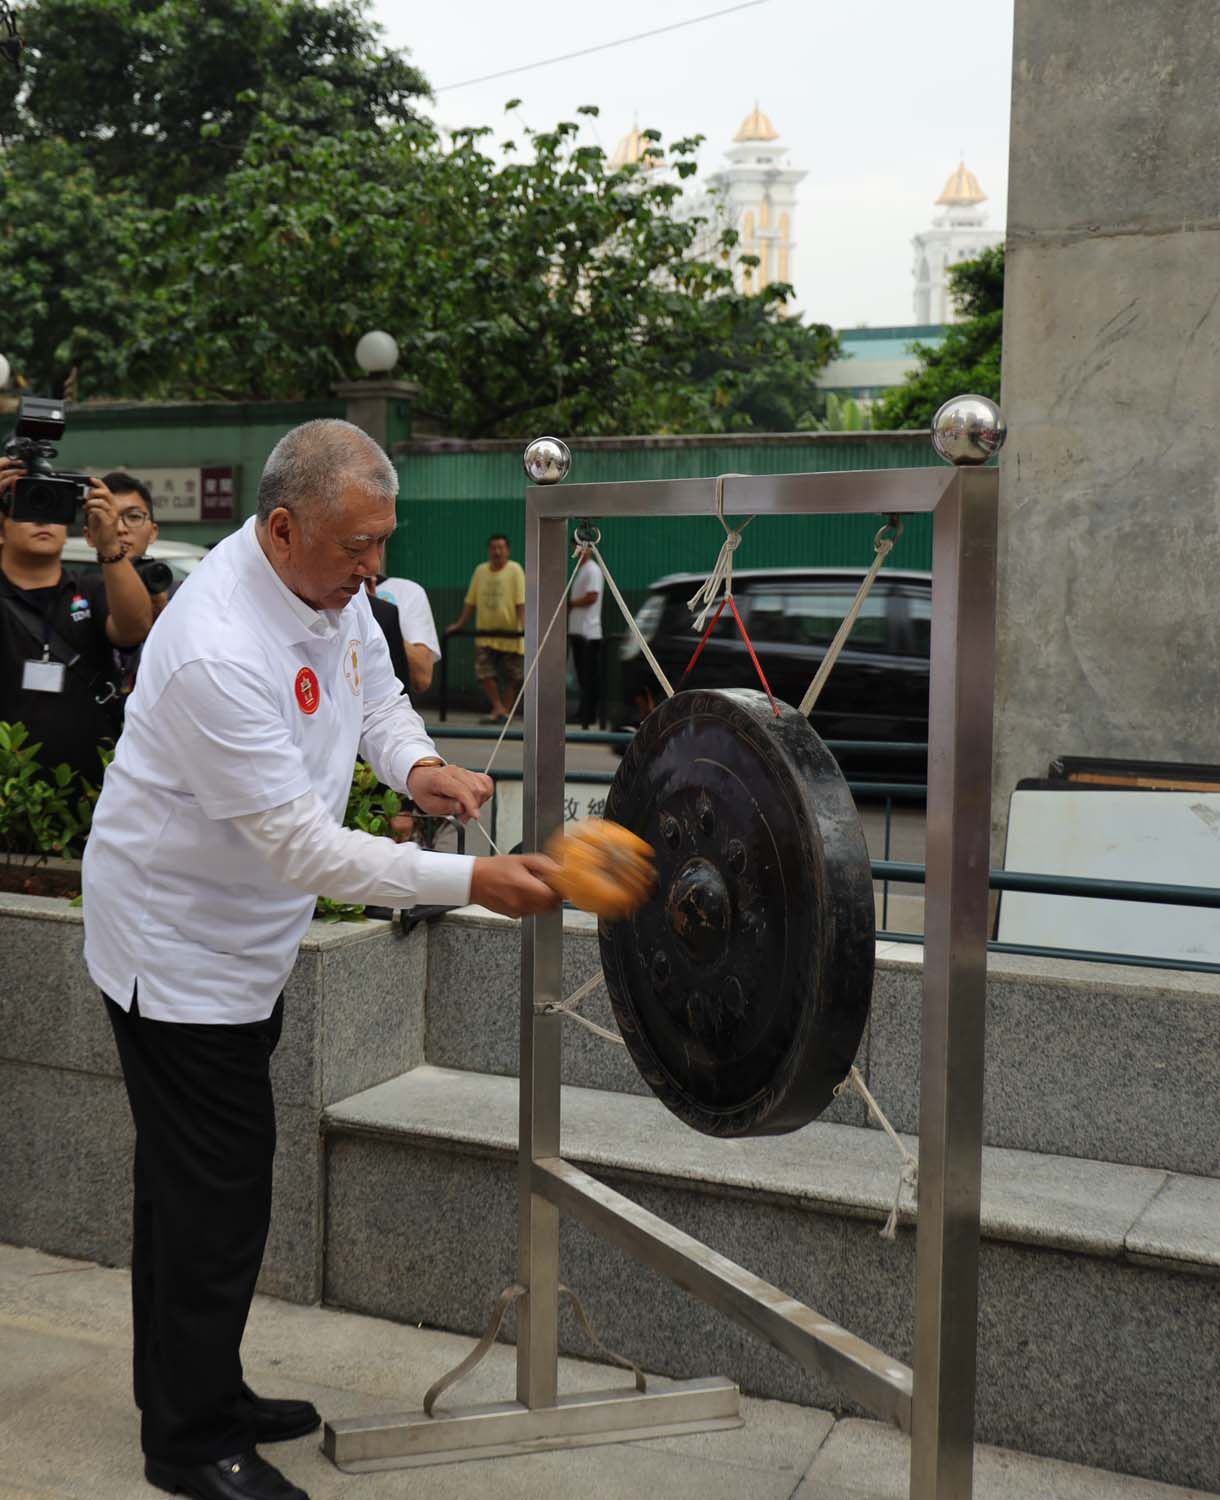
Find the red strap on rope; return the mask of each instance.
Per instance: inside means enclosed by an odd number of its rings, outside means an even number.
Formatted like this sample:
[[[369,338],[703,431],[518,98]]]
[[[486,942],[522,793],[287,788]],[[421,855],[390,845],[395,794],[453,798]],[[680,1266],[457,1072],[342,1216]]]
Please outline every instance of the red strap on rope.
[[[727,603],[727,597],[721,601],[685,669],[679,682],[680,688],[693,668],[702,652],[706,643],[717,623]]]
[[[727,604],[731,609],[739,632],[746,646],[755,669],[770,702],[774,715],[779,718],[781,711],[774,696],[732,595],[727,595],[721,601],[683,673],[679,683],[680,688],[695,665]]]
[[[779,718],[781,712],[772,692],[754,648],[737,608],[733,597],[729,594],[728,602],[733,613],[740,633],[746,645],[756,671],[770,702],[774,715]]]

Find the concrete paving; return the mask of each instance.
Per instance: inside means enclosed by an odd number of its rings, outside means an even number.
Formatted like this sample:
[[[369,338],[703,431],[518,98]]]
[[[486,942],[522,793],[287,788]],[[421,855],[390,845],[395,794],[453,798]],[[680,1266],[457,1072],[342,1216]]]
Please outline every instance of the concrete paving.
[[[265,1452],[316,1500],[549,1500],[587,1494],[602,1500],[630,1500],[655,1492],[674,1500],[902,1500],[907,1494],[908,1441],[889,1427],[783,1403],[743,1400],[744,1427],[734,1431],[362,1476],[342,1475],[322,1455],[315,1435]],[[153,1493],[142,1478],[137,1419],[130,1395],[128,1278],[126,1272],[0,1245],[0,1500],[138,1500]],[[253,1309],[243,1352],[247,1378],[263,1394],[308,1396],[328,1418],[416,1408],[427,1385],[469,1352],[470,1340],[332,1310],[258,1298]],[[977,1500],[1204,1500],[1200,1493],[996,1449],[980,1449],[975,1463]],[[503,1400],[511,1397],[513,1351],[499,1345],[456,1398],[465,1401]],[[560,1384],[566,1391],[622,1386],[622,1372],[565,1359]]]

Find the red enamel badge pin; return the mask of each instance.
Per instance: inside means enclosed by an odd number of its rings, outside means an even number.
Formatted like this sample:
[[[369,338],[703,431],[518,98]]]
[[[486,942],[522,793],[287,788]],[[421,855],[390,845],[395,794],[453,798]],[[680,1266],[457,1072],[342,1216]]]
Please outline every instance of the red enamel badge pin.
[[[301,711],[309,716],[315,713],[320,703],[320,690],[317,677],[313,670],[304,666],[298,672],[295,682],[295,695]]]

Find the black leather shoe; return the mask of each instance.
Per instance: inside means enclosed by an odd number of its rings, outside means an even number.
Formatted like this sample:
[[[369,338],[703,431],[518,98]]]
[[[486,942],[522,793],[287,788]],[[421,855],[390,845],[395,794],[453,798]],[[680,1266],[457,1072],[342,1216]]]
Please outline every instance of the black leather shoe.
[[[264,1398],[257,1395],[243,1382],[241,1395],[253,1415],[256,1443],[260,1444],[294,1439],[315,1431],[320,1426],[321,1418],[316,1408],[309,1401]]]
[[[218,1461],[192,1466],[179,1466],[145,1458],[145,1476],[149,1483],[171,1494],[182,1493],[200,1500],[309,1500],[306,1492],[294,1485],[278,1470],[261,1458],[253,1448],[242,1453]]]

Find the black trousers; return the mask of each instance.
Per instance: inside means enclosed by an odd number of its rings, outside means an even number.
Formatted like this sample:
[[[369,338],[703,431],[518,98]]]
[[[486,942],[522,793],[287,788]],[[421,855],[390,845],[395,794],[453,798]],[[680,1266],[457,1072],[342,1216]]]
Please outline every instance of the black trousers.
[[[579,717],[582,728],[587,729],[597,722],[602,642],[571,634],[568,639],[572,652],[574,666],[579,688]]]
[[[105,996],[136,1129],[132,1271],[134,1399],[142,1411],[141,1445],[148,1456],[174,1464],[199,1464],[223,1458],[253,1446],[252,1416],[242,1400],[240,1346],[262,1259],[269,1224],[276,1125],[268,1067],[282,1025],[282,996],[267,1021],[240,1025],[173,1023],[142,1018],[136,998],[127,1013]]]

